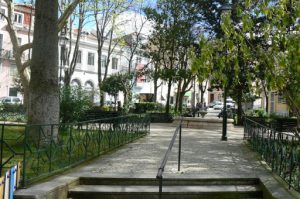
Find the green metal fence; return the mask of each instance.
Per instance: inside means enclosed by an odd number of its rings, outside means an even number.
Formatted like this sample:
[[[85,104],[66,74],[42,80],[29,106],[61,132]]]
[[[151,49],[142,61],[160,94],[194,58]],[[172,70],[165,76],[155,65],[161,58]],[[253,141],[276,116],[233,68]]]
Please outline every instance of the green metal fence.
[[[300,190],[300,139],[293,134],[287,132],[283,133],[262,125],[261,124],[247,118],[246,117],[244,124],[244,137],[249,140],[249,142],[253,148],[255,150],[260,153],[262,157],[271,168],[273,172],[277,173],[282,179],[288,183],[289,188],[293,188],[299,192]]]
[[[22,138],[20,138],[22,153],[18,153],[17,155],[21,155],[23,162],[22,181],[24,186],[40,179],[62,171],[68,168],[79,164],[85,161],[130,142],[150,132],[150,120],[148,116],[143,116],[131,115],[127,116],[89,121],[77,123],[63,124],[35,125],[26,125]],[[1,139],[1,151],[5,151],[5,148],[14,148],[12,144],[5,144],[5,139]],[[2,163],[8,164],[13,158],[8,161],[2,161],[3,157],[1,154],[1,166],[6,166]],[[3,130],[1,134],[4,138],[7,131]],[[19,146],[17,150],[21,150]]]

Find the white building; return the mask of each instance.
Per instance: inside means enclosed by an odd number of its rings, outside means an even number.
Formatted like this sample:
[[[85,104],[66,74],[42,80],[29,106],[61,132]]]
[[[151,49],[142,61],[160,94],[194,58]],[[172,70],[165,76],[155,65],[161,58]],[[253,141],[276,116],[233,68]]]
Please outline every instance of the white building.
[[[7,96],[22,96],[17,92],[17,88],[15,86],[14,80],[18,75],[14,57],[13,49],[9,34],[6,30],[6,26],[7,24],[5,19],[2,15],[0,18],[0,97]],[[33,27],[33,21],[30,20],[30,12],[32,11],[30,6],[22,5],[14,5],[14,12],[12,17],[14,25],[14,28],[17,34],[17,38],[20,45],[27,43],[29,38],[32,42],[32,33],[33,32],[29,33],[29,26]],[[0,1],[0,12],[7,15],[7,8],[6,4],[2,1]],[[28,58],[29,51],[25,51],[21,59],[24,61]]]
[[[97,42],[95,34],[85,32],[80,39],[79,52],[75,70],[71,80],[71,85],[77,85],[94,92],[94,102],[99,102],[97,51]],[[0,47],[1,51],[0,62],[0,97],[7,96],[20,96],[20,93],[17,93],[14,83],[14,79],[17,75],[17,70],[13,55],[12,46],[9,35],[5,28],[6,22],[3,16],[0,20]],[[28,38],[32,39],[32,30],[28,37],[29,25],[33,28],[34,17],[34,13],[29,5],[14,5],[14,24],[20,44],[24,44],[28,43]],[[108,70],[108,76],[115,73],[124,72],[128,71],[129,62],[127,61],[130,54],[129,46],[117,46],[112,54]],[[153,96],[154,90],[153,82],[149,78],[142,76],[136,79],[133,89],[133,96],[139,95],[141,99],[151,100],[151,96]],[[144,57],[141,51],[137,50],[134,55],[132,61],[132,66],[131,71],[137,71],[142,69],[147,66],[148,68],[152,67],[148,58]],[[157,101],[163,104],[165,104],[167,100],[167,83],[159,80],[158,84],[161,85],[158,89],[157,94]],[[193,101],[192,99],[195,93],[195,104],[199,99],[199,90],[197,84],[192,90],[188,92],[184,98],[184,102],[187,106],[191,106]],[[175,103],[177,89],[177,85],[175,82],[172,86],[170,103],[174,105]],[[151,31],[151,25],[147,24],[141,34],[145,38]],[[103,49],[103,60],[107,58],[108,46],[108,42],[105,42]],[[7,12],[6,4],[1,0],[1,12],[6,14]],[[69,66],[67,65],[63,66],[60,62],[59,73],[63,76],[64,74],[64,68]],[[113,101],[113,97],[108,95],[105,96],[105,101]],[[123,96],[120,92],[117,100],[123,102]],[[25,52],[23,58],[25,61],[28,57],[29,52]],[[75,45],[75,40],[72,40],[71,57],[73,48]],[[135,33],[124,32],[124,33],[128,33],[127,37]],[[76,32],[74,32],[73,39],[76,39]],[[137,17],[131,13],[126,18],[132,16]],[[207,96],[205,98],[206,104],[208,101]],[[139,100],[134,97],[135,102]],[[33,16],[31,20],[29,16]],[[128,19],[128,23],[130,23],[130,19]],[[131,29],[134,32],[137,30]],[[102,71],[104,72],[104,66]]]

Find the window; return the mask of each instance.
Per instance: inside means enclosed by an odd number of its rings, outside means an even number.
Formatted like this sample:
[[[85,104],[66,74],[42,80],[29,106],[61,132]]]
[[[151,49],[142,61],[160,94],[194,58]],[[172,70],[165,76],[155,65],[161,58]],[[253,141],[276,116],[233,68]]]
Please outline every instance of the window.
[[[9,96],[17,96],[17,88],[9,88]]]
[[[77,54],[76,62],[77,64],[81,64],[82,62],[81,58],[82,54],[83,53],[79,50]]]
[[[117,67],[118,65],[118,59],[116,58],[112,58],[112,69],[116,69],[115,70],[119,67]]]
[[[11,65],[10,68],[10,76],[14,76],[12,77],[17,76],[17,69],[16,65]]]
[[[0,15],[0,20],[4,20],[5,19],[4,16],[2,16],[5,15],[5,9],[1,8],[0,11],[0,13],[4,14],[3,15]]]
[[[20,24],[24,23],[23,22],[23,14],[19,13],[15,13],[14,16],[14,22]]]
[[[11,99],[10,98],[6,98],[2,101],[5,103],[11,103]],[[9,91],[10,93],[8,94],[11,94],[11,87]]]
[[[282,94],[278,94],[278,103],[285,104],[286,104],[286,99]]]
[[[107,60],[107,56],[103,55],[101,57],[101,67],[105,67],[106,62]]]
[[[22,101],[18,98],[14,98],[12,99],[13,103],[20,103]],[[12,88],[15,89],[17,92],[17,88]],[[15,96],[16,96],[16,95],[15,94]]]
[[[94,53],[90,53],[89,51],[88,56],[88,65],[94,65]]]

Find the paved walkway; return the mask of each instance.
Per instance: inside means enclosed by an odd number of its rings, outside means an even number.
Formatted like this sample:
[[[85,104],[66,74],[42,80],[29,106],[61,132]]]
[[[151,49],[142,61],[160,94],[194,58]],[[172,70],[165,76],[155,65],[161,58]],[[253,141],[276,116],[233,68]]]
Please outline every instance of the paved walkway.
[[[178,145],[176,144],[173,149],[165,170],[164,177],[171,177],[186,178],[191,177],[196,178],[245,177],[259,177],[272,192],[275,197],[280,199],[297,198],[297,196],[292,196],[286,192],[285,187],[276,180],[269,171],[266,170],[262,165],[257,154],[251,151],[243,139],[243,128],[228,129],[228,142],[220,141],[221,135],[221,131],[194,129],[183,129],[182,138],[182,158],[181,171],[177,172],[177,163]],[[75,179],[80,176],[121,177],[150,177],[155,178],[160,162],[166,151],[172,136],[175,128],[167,124],[151,124],[151,133],[147,136],[123,147],[118,150],[105,155],[93,161],[88,164],[75,169],[61,176],[40,184],[31,187],[25,190],[17,191],[16,195],[36,195],[38,199],[44,194],[54,188],[65,184]]]

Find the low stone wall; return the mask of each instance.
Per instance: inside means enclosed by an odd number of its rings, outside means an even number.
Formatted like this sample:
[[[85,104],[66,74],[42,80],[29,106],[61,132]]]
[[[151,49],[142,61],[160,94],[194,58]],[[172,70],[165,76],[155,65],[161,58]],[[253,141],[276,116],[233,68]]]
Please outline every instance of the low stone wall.
[[[222,128],[222,122],[223,122],[222,118],[199,118],[187,117],[183,117],[182,126],[184,128],[192,128],[217,130],[221,130]],[[228,129],[233,128],[233,119],[227,119],[227,127]],[[179,124],[181,118],[177,117],[178,118],[174,118],[173,125],[176,126]]]

